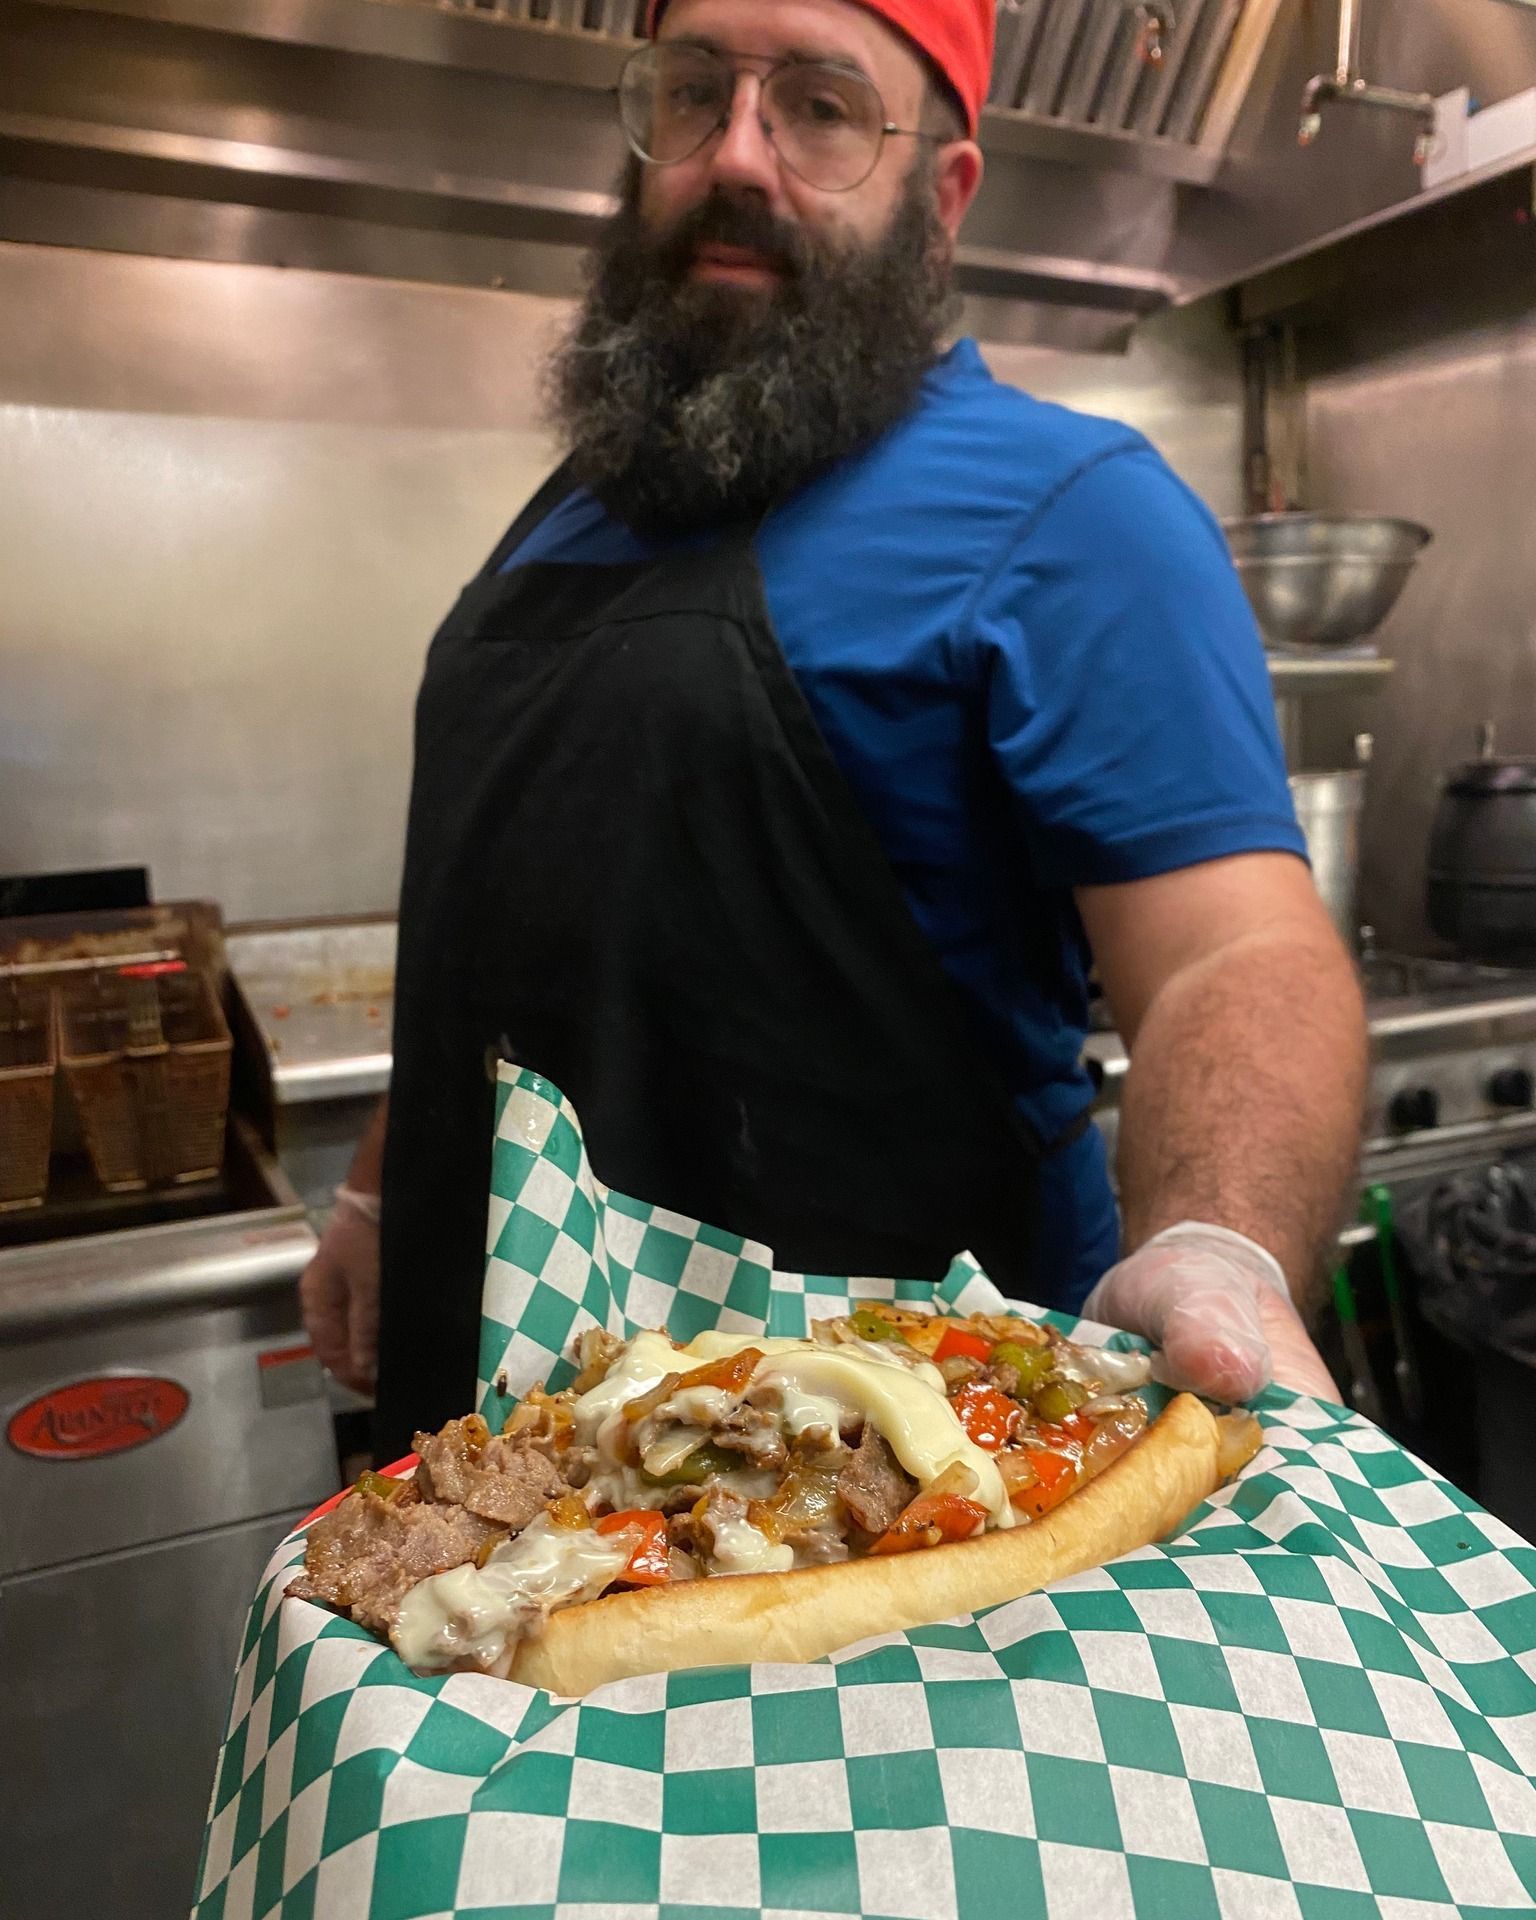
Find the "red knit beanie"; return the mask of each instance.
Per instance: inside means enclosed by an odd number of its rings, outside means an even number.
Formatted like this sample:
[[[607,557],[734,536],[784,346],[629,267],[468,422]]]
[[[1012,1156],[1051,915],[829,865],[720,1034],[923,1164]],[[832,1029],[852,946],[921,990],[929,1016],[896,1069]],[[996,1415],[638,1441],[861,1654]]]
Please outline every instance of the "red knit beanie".
[[[990,82],[995,30],[995,0],[856,0],[888,21],[929,58],[955,91],[974,136]],[[654,33],[668,0],[651,0],[648,28]]]

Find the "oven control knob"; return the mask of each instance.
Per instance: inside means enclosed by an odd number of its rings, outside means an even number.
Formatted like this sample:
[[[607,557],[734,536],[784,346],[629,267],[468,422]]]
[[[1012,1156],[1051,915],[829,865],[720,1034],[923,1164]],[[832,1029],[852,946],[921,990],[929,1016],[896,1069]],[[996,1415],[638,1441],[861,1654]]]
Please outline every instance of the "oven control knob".
[[[1422,1086],[1403,1089],[1393,1096],[1389,1109],[1389,1118],[1394,1128],[1401,1132],[1407,1132],[1431,1129],[1438,1125],[1440,1108],[1439,1094],[1431,1087]]]
[[[1496,1071],[1488,1081],[1486,1091],[1488,1102],[1497,1107],[1512,1110],[1524,1110],[1536,1105],[1536,1077],[1529,1068],[1508,1067]]]

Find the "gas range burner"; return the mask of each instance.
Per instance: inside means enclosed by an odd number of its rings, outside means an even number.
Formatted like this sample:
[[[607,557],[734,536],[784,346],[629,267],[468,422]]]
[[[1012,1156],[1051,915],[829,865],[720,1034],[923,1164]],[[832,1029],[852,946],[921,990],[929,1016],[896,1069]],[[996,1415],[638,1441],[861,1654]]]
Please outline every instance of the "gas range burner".
[[[1461,961],[1367,950],[1362,960],[1372,1056],[1364,1125],[1366,1175],[1377,1180],[1411,1165],[1424,1172],[1443,1163],[1536,1148],[1536,969],[1500,969]],[[1128,1062],[1125,1047],[1106,1021],[1088,1040],[1084,1057],[1097,1086],[1100,1118],[1117,1104]]]
[[[1536,969],[1498,968],[1462,960],[1373,951],[1368,942],[1360,964],[1366,991],[1373,1060],[1366,1124],[1368,1155],[1401,1156],[1527,1147],[1536,1131]]]

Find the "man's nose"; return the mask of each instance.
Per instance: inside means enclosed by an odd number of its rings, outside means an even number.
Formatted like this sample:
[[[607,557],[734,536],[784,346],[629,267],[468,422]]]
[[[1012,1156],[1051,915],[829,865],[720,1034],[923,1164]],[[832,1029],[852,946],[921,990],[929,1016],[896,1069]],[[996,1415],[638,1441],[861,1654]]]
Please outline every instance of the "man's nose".
[[[729,117],[710,154],[709,165],[712,183],[738,191],[756,191],[769,201],[777,200],[782,183],[778,158],[762,117],[762,85],[756,75],[746,72],[738,76]]]

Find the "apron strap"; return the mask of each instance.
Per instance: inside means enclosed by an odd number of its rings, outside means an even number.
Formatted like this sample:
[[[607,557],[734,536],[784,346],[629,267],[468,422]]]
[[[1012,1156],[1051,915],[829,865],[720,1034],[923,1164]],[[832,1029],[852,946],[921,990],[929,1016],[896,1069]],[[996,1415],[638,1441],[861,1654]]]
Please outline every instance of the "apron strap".
[[[481,571],[482,579],[498,574],[516,551],[533,533],[578,488],[572,472],[572,461],[568,456],[544,482],[528,502],[499,542]]]

